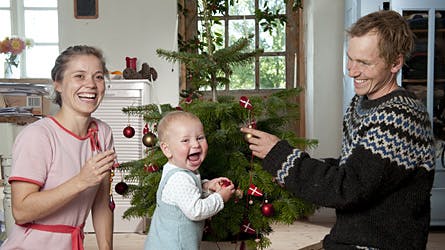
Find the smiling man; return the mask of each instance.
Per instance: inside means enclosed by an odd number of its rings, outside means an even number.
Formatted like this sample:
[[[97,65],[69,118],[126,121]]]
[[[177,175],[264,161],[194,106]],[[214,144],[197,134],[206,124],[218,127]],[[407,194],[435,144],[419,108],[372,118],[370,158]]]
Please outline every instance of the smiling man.
[[[264,158],[263,168],[276,177],[277,182],[297,196],[321,206],[336,208],[336,223],[323,241],[323,249],[384,249],[417,250],[426,248],[430,216],[430,196],[434,175],[434,152],[431,122],[423,104],[411,94],[397,84],[397,76],[413,47],[413,34],[403,17],[393,11],[378,11],[360,18],[348,31],[349,39],[349,47],[347,52],[349,76],[353,78],[355,94],[343,119],[342,151],[340,157],[333,159],[312,159],[307,152],[290,146],[287,142],[273,135],[255,129],[241,128],[242,132],[252,134],[249,140],[250,148],[255,156]]]

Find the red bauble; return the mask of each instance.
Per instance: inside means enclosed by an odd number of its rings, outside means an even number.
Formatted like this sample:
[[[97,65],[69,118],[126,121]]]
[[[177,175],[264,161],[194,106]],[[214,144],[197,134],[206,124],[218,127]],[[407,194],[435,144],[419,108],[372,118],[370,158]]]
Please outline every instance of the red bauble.
[[[274,212],[274,208],[272,204],[268,203],[266,203],[262,205],[261,210],[262,214],[267,217],[269,217],[273,216]]]
[[[116,193],[121,194],[119,195],[123,195],[126,194],[128,190],[128,185],[124,182],[122,181],[120,182],[115,185],[115,189]]]
[[[128,138],[132,138],[135,134],[135,129],[129,125],[123,129],[123,135]]]
[[[232,183],[229,181],[225,180],[221,180],[219,184],[223,187],[226,187],[231,185]]]

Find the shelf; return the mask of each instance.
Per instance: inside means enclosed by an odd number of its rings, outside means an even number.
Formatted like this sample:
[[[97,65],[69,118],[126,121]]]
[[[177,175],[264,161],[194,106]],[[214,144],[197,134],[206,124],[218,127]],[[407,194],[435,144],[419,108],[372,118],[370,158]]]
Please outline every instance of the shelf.
[[[427,33],[428,31],[428,29],[413,29],[411,30],[415,33]],[[442,29],[436,29],[437,34],[438,33],[445,32],[445,28],[440,28]]]
[[[0,123],[14,123],[18,125],[25,125],[36,121],[40,119],[41,118],[31,115],[1,115],[0,118]]]
[[[409,83],[407,84],[412,83],[412,84],[419,83],[425,83],[428,81],[425,79],[403,79],[402,82],[405,83]],[[437,83],[445,83],[445,79],[435,79],[434,82]]]

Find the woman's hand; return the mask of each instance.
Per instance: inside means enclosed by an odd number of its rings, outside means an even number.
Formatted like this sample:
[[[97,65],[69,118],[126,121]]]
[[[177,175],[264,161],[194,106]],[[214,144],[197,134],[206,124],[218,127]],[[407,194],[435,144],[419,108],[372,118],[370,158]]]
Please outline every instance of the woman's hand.
[[[78,176],[82,183],[86,188],[98,185],[107,175],[109,171],[112,167],[115,162],[116,156],[114,150],[107,150],[109,151],[100,152],[89,159],[85,163],[80,172]]]
[[[242,133],[249,134],[251,135],[247,140],[249,144],[249,148],[255,156],[261,159],[264,159],[265,157],[270,151],[280,140],[277,136],[258,130],[250,128],[244,127],[240,129]]]

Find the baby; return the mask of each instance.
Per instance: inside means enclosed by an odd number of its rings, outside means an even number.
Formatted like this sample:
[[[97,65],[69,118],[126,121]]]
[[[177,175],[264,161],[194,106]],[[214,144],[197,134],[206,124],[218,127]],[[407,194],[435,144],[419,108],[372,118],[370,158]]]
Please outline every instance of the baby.
[[[162,152],[169,160],[164,166],[161,180],[157,192],[157,205],[151,221],[150,229],[145,244],[145,249],[178,249],[199,250],[205,220],[216,214],[224,208],[224,203],[230,199],[234,192],[234,184],[227,178],[221,177],[210,180],[201,180],[198,170],[207,155],[208,147],[203,126],[198,117],[191,113],[180,111],[172,111],[165,115],[158,124],[158,135]]]

